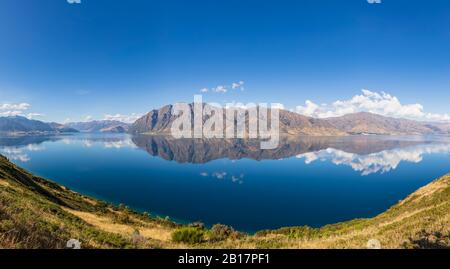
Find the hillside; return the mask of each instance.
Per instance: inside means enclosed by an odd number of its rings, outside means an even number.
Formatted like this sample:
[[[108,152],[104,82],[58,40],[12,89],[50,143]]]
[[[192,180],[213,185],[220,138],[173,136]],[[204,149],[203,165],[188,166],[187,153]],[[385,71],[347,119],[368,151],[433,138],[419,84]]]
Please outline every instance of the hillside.
[[[103,202],[80,195],[56,184],[32,175],[11,163],[4,157],[0,155],[0,248],[64,248],[69,239],[75,238],[81,241],[83,248],[156,248],[161,246],[160,239],[170,237],[170,231],[178,225],[164,219],[150,218],[146,215],[133,213],[124,206],[114,207]],[[176,247],[176,244],[166,243],[164,247]],[[143,236],[149,236],[144,241]]]
[[[76,193],[49,181],[32,175],[0,156],[0,248],[64,248],[68,239],[72,238],[80,240],[83,248],[365,248],[369,239],[378,239],[384,248],[450,248],[450,175],[445,176],[420,189],[382,214],[371,219],[361,219],[330,225],[317,229],[305,227],[294,227],[260,232],[255,235],[242,234],[224,225],[216,225],[211,229],[204,228],[200,223],[186,226],[173,223],[169,220],[133,212],[125,206],[114,206]]]

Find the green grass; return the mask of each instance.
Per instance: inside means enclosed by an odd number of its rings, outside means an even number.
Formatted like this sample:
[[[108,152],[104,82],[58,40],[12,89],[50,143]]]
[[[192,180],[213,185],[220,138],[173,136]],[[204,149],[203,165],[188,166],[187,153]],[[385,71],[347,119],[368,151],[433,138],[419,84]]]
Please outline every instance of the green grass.
[[[172,240],[175,242],[180,243],[197,244],[201,243],[205,241],[205,231],[202,229],[195,227],[183,227],[176,229],[172,234]]]

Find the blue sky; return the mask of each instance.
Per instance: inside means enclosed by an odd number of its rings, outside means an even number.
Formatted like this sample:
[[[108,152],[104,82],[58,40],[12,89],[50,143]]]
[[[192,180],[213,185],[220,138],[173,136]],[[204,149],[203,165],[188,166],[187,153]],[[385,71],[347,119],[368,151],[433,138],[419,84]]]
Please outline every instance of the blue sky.
[[[312,100],[316,104],[331,103],[337,100],[350,100],[364,89],[379,93],[386,92],[403,104],[421,104],[425,113],[449,114],[450,79],[450,0],[383,0],[381,4],[370,4],[365,0],[306,0],[280,1],[232,0],[223,1],[177,0],[152,1],[140,0],[81,0],[81,4],[70,4],[65,0],[1,0],[0,8],[0,105],[5,113],[14,104],[26,103],[30,105],[25,112],[44,114],[40,119],[48,121],[80,120],[89,115],[99,120],[106,115],[143,113],[166,104],[192,100],[204,87],[210,90],[204,96],[205,101],[228,102],[279,102],[290,108],[305,106],[305,100]],[[244,90],[229,90],[225,93],[214,93],[211,89],[221,85],[227,86],[240,81],[244,82]]]

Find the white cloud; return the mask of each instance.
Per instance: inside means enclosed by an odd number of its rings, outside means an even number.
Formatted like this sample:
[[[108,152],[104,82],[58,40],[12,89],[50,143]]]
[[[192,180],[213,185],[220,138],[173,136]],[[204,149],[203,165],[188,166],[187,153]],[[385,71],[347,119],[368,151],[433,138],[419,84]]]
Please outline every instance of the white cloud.
[[[210,88],[203,88],[199,91],[202,93],[206,93],[210,92],[217,93],[227,93],[230,89],[233,90],[239,90],[244,91],[244,86],[245,82],[244,81],[240,81],[238,82],[234,82],[230,84],[232,85],[219,85],[215,87],[208,89]]]
[[[0,112],[0,116],[3,117],[9,117],[22,115],[23,112],[21,111],[2,111],[4,112]]]
[[[81,4],[81,0],[68,0],[66,1],[70,4]]]
[[[32,119],[42,117],[44,116],[44,114],[38,113],[29,113],[25,116],[29,119]]]
[[[7,103],[2,103],[4,104],[0,104],[0,110],[28,110],[31,106],[30,104],[26,103],[13,104]]]
[[[226,93],[228,90],[226,86],[220,85],[212,89],[213,92],[220,93]]]
[[[9,103],[4,103],[0,104],[0,117],[4,117],[21,116],[31,119],[44,116],[44,114],[31,112],[30,113],[26,113],[26,111],[30,109],[31,105],[28,103],[15,103],[17,104]]]
[[[306,101],[304,106],[297,106],[296,111],[297,113],[312,117],[320,118],[337,117],[352,113],[363,112],[368,112],[390,117],[403,118],[426,121],[450,121],[450,115],[446,114],[436,114],[424,112],[424,107],[420,104],[402,104],[397,97],[396,97],[384,92],[371,92],[373,91],[363,89],[361,94],[355,96],[348,100],[340,100],[336,101],[330,105],[325,104],[319,105],[309,100]]]
[[[242,91],[244,90],[244,86],[245,82],[243,81],[238,81],[240,82],[236,82],[232,83],[232,84],[231,88],[235,90],[238,89]]]
[[[129,115],[118,114],[112,115],[108,114],[104,116],[104,120],[114,120],[123,122],[128,123],[133,123],[143,115],[144,114],[137,113],[133,113]]]

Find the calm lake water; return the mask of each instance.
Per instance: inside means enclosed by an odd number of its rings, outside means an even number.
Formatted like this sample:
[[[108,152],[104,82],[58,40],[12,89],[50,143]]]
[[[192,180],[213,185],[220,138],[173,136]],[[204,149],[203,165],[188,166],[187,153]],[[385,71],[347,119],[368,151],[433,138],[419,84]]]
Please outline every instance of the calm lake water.
[[[158,137],[94,134],[79,134],[63,136],[0,138],[0,152],[12,161],[36,174],[64,185],[78,192],[105,200],[116,204],[123,203],[138,211],[145,211],[162,216],[169,216],[174,220],[186,222],[201,221],[208,225],[223,223],[244,231],[252,232],[262,229],[288,226],[307,225],[315,227],[361,217],[372,217],[384,211],[411,193],[438,177],[450,172],[450,140],[445,137],[380,137],[370,136],[335,138],[315,138],[307,137],[282,142],[277,150],[261,151],[257,141],[234,140],[176,140]]]

